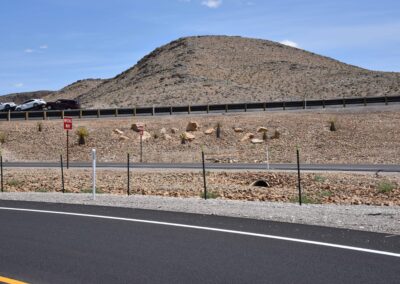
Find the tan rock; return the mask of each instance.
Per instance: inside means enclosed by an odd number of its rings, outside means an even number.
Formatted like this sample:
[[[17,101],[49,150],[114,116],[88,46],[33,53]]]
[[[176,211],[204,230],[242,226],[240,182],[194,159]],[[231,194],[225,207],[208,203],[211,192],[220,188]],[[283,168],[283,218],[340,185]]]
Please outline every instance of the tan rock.
[[[176,134],[179,130],[178,128],[171,128],[171,132],[172,134]]]
[[[254,138],[254,134],[252,133],[246,133],[240,141],[243,142],[250,139]]]
[[[141,123],[139,122],[137,123],[132,124],[131,129],[136,132],[139,132],[139,128],[142,127],[143,127],[144,130],[144,125],[145,127],[144,123]]]
[[[241,133],[245,131],[241,128],[236,127],[232,130],[234,130],[234,132],[239,133]]]
[[[185,132],[186,140],[191,141],[193,141],[195,138],[196,137],[192,134],[188,132]]]
[[[129,140],[129,137],[122,135],[120,137],[119,135],[119,140],[124,141]]]
[[[254,144],[260,144],[264,143],[264,140],[256,138],[252,138],[254,139],[251,139],[251,143]]]
[[[161,137],[162,139],[166,140],[170,140],[173,138],[168,134],[162,134]]]
[[[203,132],[207,135],[211,135],[210,134],[214,133],[215,129],[214,128],[210,128],[206,130]]]
[[[113,131],[115,134],[122,135],[124,134],[124,132],[118,129],[114,129]]]
[[[167,132],[166,128],[162,128],[160,131],[160,134],[166,134]]]
[[[194,121],[190,121],[187,126],[186,129],[186,131],[191,131],[189,132],[198,131],[199,127],[199,124],[198,123]]]
[[[262,132],[266,132],[269,130],[265,127],[258,127],[257,130],[258,133]]]

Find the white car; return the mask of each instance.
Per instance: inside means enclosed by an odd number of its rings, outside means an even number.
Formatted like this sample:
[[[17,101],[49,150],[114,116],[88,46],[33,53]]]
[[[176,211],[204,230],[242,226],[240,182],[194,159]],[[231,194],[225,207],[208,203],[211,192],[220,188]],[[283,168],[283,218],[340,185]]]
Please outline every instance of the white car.
[[[46,102],[44,100],[40,99],[30,99],[32,100],[25,101],[25,102],[21,104],[16,106],[15,110],[20,111],[34,109],[39,108],[43,108],[46,104]]]
[[[17,105],[13,102],[8,102],[4,103],[0,103],[0,111],[5,111],[14,110],[16,106]]]

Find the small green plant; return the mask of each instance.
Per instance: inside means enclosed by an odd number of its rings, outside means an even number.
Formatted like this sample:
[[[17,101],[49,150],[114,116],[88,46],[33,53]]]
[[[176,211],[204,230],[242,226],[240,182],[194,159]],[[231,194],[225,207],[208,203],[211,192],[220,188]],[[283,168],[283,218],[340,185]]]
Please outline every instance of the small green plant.
[[[211,191],[207,191],[207,195],[206,193],[207,199],[215,199],[219,197],[219,194],[215,192]],[[204,192],[201,192],[200,195],[200,197],[204,199]]]
[[[336,123],[336,119],[332,119],[329,121],[330,127],[329,126],[330,131],[331,131],[333,132],[337,130]]]
[[[333,196],[333,193],[331,191],[325,190],[326,191],[321,191],[320,194],[320,196],[324,197],[328,197]]]
[[[15,179],[12,179],[8,181],[7,184],[12,187],[17,187],[23,184],[23,182]]]
[[[216,137],[219,138],[221,137],[221,126],[222,126],[220,122],[217,123],[216,132]]]
[[[314,181],[322,183],[323,182],[327,179],[326,178],[320,175],[316,175],[314,178]]]
[[[80,193],[92,193],[93,191],[93,189],[91,188],[84,188],[80,190]],[[102,191],[101,189],[96,187],[96,192],[97,194],[101,194],[103,193],[103,189]]]
[[[37,125],[38,131],[41,132],[42,132],[43,128],[43,123],[42,122],[38,122]]]
[[[181,144],[186,144],[188,140],[186,133],[182,133],[180,134]]]
[[[396,184],[392,182],[385,180],[386,181],[381,181],[378,185],[378,191],[381,193],[388,193],[392,191],[396,188]]]
[[[77,136],[78,134],[78,144],[81,145],[85,145],[86,143],[87,137],[89,136],[89,132],[87,128],[83,126],[80,126],[76,131]]]
[[[0,132],[0,144],[6,143],[5,142],[6,138],[6,134],[4,132]]]
[[[319,200],[312,198],[308,197],[307,195],[303,194],[302,197],[302,204],[319,204],[320,202]],[[299,198],[296,194],[296,196],[290,199],[290,202],[295,203],[299,203]]]
[[[37,188],[33,191],[38,192],[47,192],[49,191],[45,188]]]

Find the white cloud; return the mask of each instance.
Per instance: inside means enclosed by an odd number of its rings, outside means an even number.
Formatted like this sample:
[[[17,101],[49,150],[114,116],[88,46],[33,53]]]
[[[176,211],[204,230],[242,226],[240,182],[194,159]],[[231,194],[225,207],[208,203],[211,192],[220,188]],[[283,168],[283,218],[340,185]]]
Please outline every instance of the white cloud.
[[[280,42],[281,44],[296,48],[300,48],[299,47],[298,43],[288,40],[284,40]]]
[[[206,0],[202,2],[202,5],[207,6],[209,8],[217,8],[222,5],[222,0]]]
[[[42,45],[38,48],[43,49],[47,49],[48,47],[48,45],[46,44]]]
[[[35,51],[32,49],[28,48],[23,51],[26,53],[32,53]]]
[[[13,85],[15,86],[13,87],[20,88],[24,86],[24,84],[22,83],[17,83]]]

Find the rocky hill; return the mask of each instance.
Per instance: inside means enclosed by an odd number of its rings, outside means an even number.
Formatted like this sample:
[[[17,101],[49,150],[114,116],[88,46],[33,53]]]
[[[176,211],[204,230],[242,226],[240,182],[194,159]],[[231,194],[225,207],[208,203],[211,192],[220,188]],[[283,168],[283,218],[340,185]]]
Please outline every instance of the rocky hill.
[[[44,97],[54,99],[62,97],[79,99],[83,107],[122,107],[133,106],[247,102],[285,100],[299,100],[303,99],[392,95],[398,95],[400,91],[400,73],[376,72],[349,65],[332,59],[270,41],[238,37],[220,36],[203,36],[182,38],[158,48],[142,59],[133,67],[111,79],[105,80],[82,80]]]
[[[138,62],[135,66],[107,81],[79,97],[84,106],[91,107],[149,105],[165,105],[266,101],[275,100],[294,100],[306,98],[324,98],[387,95],[399,94],[400,88],[400,73],[375,72],[342,63],[332,59],[270,41],[237,37],[220,36],[185,37],[158,48]]]
[[[79,80],[63,88],[58,91],[40,91],[19,93],[11,94],[3,96],[0,96],[0,102],[7,102],[12,101],[18,104],[30,99],[37,98],[41,98],[47,101],[54,101],[61,98],[68,99],[73,99],[84,93],[85,93],[97,86],[101,83],[105,81],[101,79],[87,79],[85,80]]]

